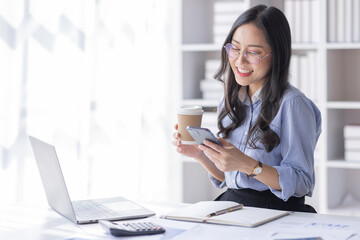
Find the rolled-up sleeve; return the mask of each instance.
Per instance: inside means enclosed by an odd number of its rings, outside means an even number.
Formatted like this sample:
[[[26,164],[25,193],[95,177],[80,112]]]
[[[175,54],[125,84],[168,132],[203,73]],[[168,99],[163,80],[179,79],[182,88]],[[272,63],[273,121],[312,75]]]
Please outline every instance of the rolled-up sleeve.
[[[225,180],[223,181],[222,182],[213,177],[210,173],[209,175],[210,179],[214,186],[218,188],[222,188],[226,186],[226,182]]]
[[[286,103],[282,105],[281,116],[280,148],[282,159],[279,166],[274,166],[279,174],[279,180],[281,191],[270,188],[271,191],[277,196],[285,201],[292,196],[299,197],[306,195],[311,196],[315,184],[314,163],[314,150],[321,131],[321,117],[320,113],[313,103],[299,96],[297,96]]]

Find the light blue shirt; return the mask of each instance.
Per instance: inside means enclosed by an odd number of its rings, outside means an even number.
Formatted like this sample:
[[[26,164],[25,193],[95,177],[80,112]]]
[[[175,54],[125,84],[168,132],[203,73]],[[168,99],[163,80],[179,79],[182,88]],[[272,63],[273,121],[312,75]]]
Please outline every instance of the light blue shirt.
[[[312,196],[315,183],[314,162],[314,152],[317,141],[321,131],[321,114],[316,105],[297,89],[289,84],[289,88],[285,92],[278,112],[270,125],[271,129],[277,133],[280,138],[280,144],[268,153],[259,142],[255,143],[262,149],[255,149],[245,145],[248,131],[258,118],[262,101],[259,97],[261,88],[253,95],[251,104],[246,87],[242,87],[239,92],[239,98],[245,106],[246,112],[246,117],[243,124],[230,133],[228,140],[245,154],[257,160],[274,167],[278,171],[281,191],[272,188],[253,178],[247,179],[245,173],[234,171],[225,172],[225,182],[220,182],[210,175],[210,178],[216,187],[221,188],[226,186],[234,189],[249,188],[260,191],[268,190],[285,201],[292,196],[301,197],[305,195]],[[223,122],[224,126],[228,126],[231,122],[230,117],[224,117]],[[225,106],[222,100],[219,105],[218,112]]]

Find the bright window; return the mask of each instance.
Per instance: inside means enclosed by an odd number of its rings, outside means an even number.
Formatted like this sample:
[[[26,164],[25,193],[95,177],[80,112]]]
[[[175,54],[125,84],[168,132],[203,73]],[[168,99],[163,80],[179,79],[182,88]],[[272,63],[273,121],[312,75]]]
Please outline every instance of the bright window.
[[[17,201],[46,201],[35,162],[27,137],[30,134],[55,145],[72,199],[94,196],[98,197],[120,195],[133,199],[167,200],[169,193],[169,177],[171,145],[172,120],[168,109],[172,109],[169,53],[170,43],[169,0],[131,0],[127,1],[109,0],[6,0],[0,2],[0,187],[3,193],[0,201],[12,202]]]

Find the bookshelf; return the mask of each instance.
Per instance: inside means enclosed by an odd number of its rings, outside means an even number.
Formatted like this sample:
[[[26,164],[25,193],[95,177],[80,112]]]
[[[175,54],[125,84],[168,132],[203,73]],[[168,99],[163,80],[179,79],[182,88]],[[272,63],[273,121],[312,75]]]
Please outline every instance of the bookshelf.
[[[360,216],[360,189],[356,184],[360,179],[360,161],[346,161],[344,154],[344,126],[351,124],[360,125],[360,69],[357,65],[360,61],[360,0],[220,0],[178,0],[180,9],[179,28],[180,32],[179,39],[177,66],[180,70],[178,77],[178,89],[180,89],[178,104],[193,104],[205,106],[205,120],[202,125],[216,130],[216,116],[215,112],[219,99],[204,99],[200,83],[208,74],[206,67],[206,61],[220,59],[220,51],[222,44],[216,34],[223,30],[213,27],[220,21],[219,12],[224,11],[224,4],[228,3],[244,10],[259,3],[272,5],[282,9],[290,22],[293,39],[293,53],[290,82],[297,86],[311,99],[315,102],[321,111],[323,120],[322,131],[315,154],[316,185],[313,198],[306,198],[307,202],[315,207],[319,213],[329,213]],[[209,181],[207,175],[198,163],[178,155],[179,160],[183,165],[181,179],[183,192],[181,200],[185,202],[194,202],[202,200],[210,200],[223,190],[214,190]],[[198,188],[194,182],[199,182]],[[310,20],[302,21],[305,17]]]

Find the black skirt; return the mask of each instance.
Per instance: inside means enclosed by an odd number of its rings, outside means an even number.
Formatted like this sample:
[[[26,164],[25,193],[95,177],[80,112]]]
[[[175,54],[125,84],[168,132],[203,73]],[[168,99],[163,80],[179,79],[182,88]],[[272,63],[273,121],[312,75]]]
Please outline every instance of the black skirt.
[[[305,204],[305,197],[291,197],[286,201],[284,201],[273,194],[270,190],[262,191],[258,191],[251,189],[232,189],[228,188],[227,190],[216,198],[215,201],[232,201],[240,203],[246,205],[244,206],[256,207],[273,209],[291,211],[305,212],[316,213],[316,210],[312,206]]]

